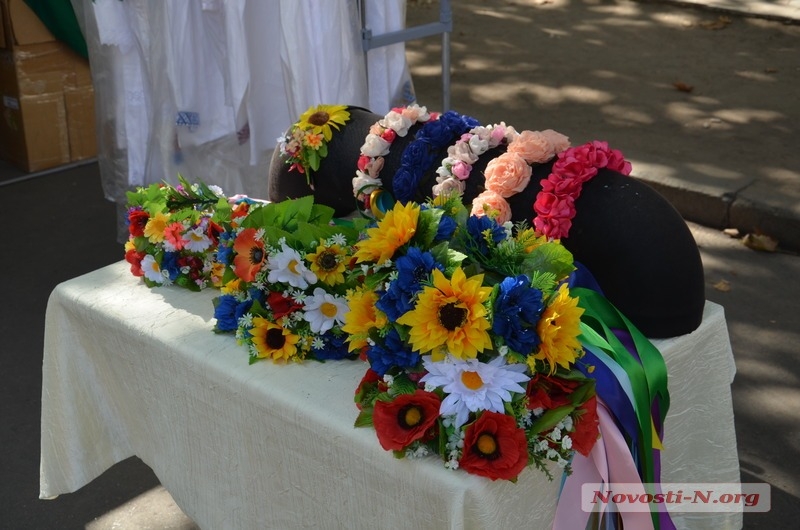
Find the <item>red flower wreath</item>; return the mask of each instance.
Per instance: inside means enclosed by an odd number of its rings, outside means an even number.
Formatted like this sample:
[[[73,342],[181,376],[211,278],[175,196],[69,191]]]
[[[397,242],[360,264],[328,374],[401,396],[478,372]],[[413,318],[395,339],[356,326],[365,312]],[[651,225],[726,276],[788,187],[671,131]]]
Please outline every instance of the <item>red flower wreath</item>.
[[[581,192],[583,185],[597,174],[599,169],[606,168],[616,171],[624,175],[629,175],[631,171],[631,164],[625,160],[621,152],[609,148],[607,142],[593,141],[582,145],[570,148],[558,154],[558,159],[554,164],[547,179],[541,181],[542,189],[538,194],[533,207],[537,215],[533,220],[535,228],[550,239],[567,238],[576,212],[574,204]]]

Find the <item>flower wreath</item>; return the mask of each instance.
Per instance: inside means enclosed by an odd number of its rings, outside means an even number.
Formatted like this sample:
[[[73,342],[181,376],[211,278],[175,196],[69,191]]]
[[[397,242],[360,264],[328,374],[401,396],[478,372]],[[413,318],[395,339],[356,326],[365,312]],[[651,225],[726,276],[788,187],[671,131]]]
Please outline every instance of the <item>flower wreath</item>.
[[[474,118],[460,114],[454,111],[447,111],[435,121],[428,122],[417,133],[414,140],[407,145],[402,155],[400,166],[394,176],[392,184],[394,195],[399,201],[405,203],[412,200],[422,175],[432,166],[441,149],[449,145],[468,131],[478,126],[478,121]]]
[[[379,444],[400,459],[438,455],[447,469],[459,469],[494,480],[515,480],[528,465],[536,468],[552,479],[554,469],[570,473],[576,452],[585,457],[591,453],[601,430],[600,407],[609,409],[617,422],[604,427],[624,431],[628,458],[619,452],[620,465],[636,467],[644,482],[658,482],[657,450],[669,402],[665,364],[659,352],[597,292],[578,286],[571,274],[575,267],[572,255],[560,242],[540,235],[523,223],[499,225],[493,217],[470,215],[458,196],[445,194],[424,205],[397,202],[355,245],[354,261],[361,265],[358,285],[346,295],[349,308],[342,330],[348,335],[349,348],[367,360],[370,366],[356,389],[357,427],[373,427]],[[627,334],[633,341],[635,353],[620,339]],[[577,459],[580,466],[592,465],[592,458]]]
[[[150,287],[174,284],[195,291],[211,286],[219,287],[223,268],[215,259],[217,246],[224,231],[223,225],[230,221],[231,213],[248,207],[243,197],[227,198],[218,186],[209,186],[202,183],[190,184],[179,174],[180,184],[176,186],[156,183],[127,192],[127,221],[129,237],[125,244],[125,258],[133,275],[141,278]]]
[[[388,154],[392,144],[397,137],[405,137],[411,127],[417,123],[425,123],[439,118],[439,113],[429,113],[426,108],[415,104],[404,107],[393,108],[381,119],[371,126],[364,143],[361,147],[356,174],[352,181],[354,195],[363,206],[365,211],[371,211],[374,217],[379,217],[383,214],[378,203],[382,185],[379,175],[384,165],[384,156]]]
[[[552,239],[560,239],[568,236],[576,212],[575,203],[581,193],[583,185],[597,175],[599,169],[607,168],[628,176],[631,171],[631,165],[619,150],[610,149],[607,142],[592,141],[582,145],[570,148],[558,153],[558,159],[554,164],[548,177],[541,180],[542,189],[537,195],[533,208],[536,213],[533,223],[538,232]]]
[[[343,329],[353,350],[361,351],[371,365],[355,394],[360,411],[356,426],[373,426],[381,446],[399,456],[416,457],[438,453],[447,468],[458,468],[493,479],[513,480],[530,464],[549,475],[548,461],[568,470],[573,450],[587,455],[598,437],[593,382],[575,369],[582,352],[579,337],[582,310],[563,282],[573,267],[571,254],[557,242],[549,241],[523,226],[500,225],[491,217],[469,216],[459,197],[444,195],[437,206],[398,202],[356,245],[354,257],[366,273],[362,285],[348,294],[349,309]]]
[[[285,161],[290,167],[290,171],[294,170],[306,175],[307,182],[313,191],[312,173],[318,170],[321,162],[328,154],[327,143],[332,139],[332,129],[338,129],[351,118],[346,105],[327,105],[323,104],[311,107],[304,112],[296,123],[291,127],[286,136],[278,138],[280,153],[285,157]]]
[[[477,126],[466,133],[453,145],[448,148],[448,156],[442,160],[441,166],[436,170],[437,175],[436,179],[437,183],[432,189],[432,197],[436,198],[444,193],[457,193],[461,197],[465,189],[465,182],[470,176],[473,166],[484,153],[510,141],[517,134],[513,127],[507,126],[503,123],[485,126]]]
[[[354,285],[357,276],[351,274],[353,247],[360,232],[359,223],[339,224],[333,222],[334,209],[314,203],[312,196],[275,203],[268,203],[252,209],[240,223],[225,233],[218,250],[218,259],[225,267],[220,295],[214,301],[215,332],[234,333],[239,343],[247,348],[252,363],[262,359],[270,359],[275,362],[298,362],[306,359],[325,360],[338,360],[352,357],[345,342],[346,336],[341,329],[347,309],[345,295]]]
[[[485,171],[485,190],[473,200],[472,215],[484,215],[489,212],[495,214],[500,225],[511,219],[511,209],[506,199],[524,190],[529,183],[532,173],[531,164],[547,163],[558,153],[563,151],[569,147],[569,138],[551,129],[541,131],[532,131],[526,130],[512,136],[507,151],[487,164]]]

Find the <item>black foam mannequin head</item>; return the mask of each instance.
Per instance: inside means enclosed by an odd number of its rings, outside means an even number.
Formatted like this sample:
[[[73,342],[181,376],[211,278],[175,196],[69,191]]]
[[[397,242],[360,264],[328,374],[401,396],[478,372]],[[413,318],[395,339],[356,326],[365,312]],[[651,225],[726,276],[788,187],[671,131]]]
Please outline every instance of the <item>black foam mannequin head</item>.
[[[695,330],[701,322],[705,300],[703,270],[698,248],[685,222],[670,203],[645,183],[611,170],[603,169],[593,179],[584,184],[581,194],[575,204],[577,210],[569,235],[561,242],[594,276],[607,298],[649,338],[666,338],[685,334]],[[359,107],[350,107],[351,119],[328,143],[328,155],[313,176],[314,190],[308,186],[304,175],[291,171],[278,151],[273,158],[269,174],[269,200],[276,201],[313,194],[316,201],[331,206],[339,217],[351,214],[358,208],[351,188],[361,147],[370,127],[382,117]],[[534,165],[531,181],[526,189],[509,199],[513,221],[531,221],[534,215],[533,205],[540,188],[540,181],[548,176],[552,163]],[[420,126],[414,126],[406,136],[395,140],[385,160],[381,176],[385,189],[391,190],[393,173],[399,166],[403,150],[413,139]],[[464,194],[464,200],[468,205],[483,189],[483,172],[489,160],[502,154],[505,148],[497,148],[484,154],[474,166]],[[436,167],[431,167],[421,179],[415,200],[421,202],[429,197],[436,177]],[[446,146],[436,159],[440,161],[448,155]]]

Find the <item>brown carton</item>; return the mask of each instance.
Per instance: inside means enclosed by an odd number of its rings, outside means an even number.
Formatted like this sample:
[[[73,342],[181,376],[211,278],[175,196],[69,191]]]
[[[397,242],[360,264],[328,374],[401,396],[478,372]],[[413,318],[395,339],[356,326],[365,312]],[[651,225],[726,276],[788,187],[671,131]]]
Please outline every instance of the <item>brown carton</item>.
[[[95,120],[94,90],[92,86],[65,89],[64,94],[69,143],[70,161],[76,161],[94,158],[97,154],[97,144]]]
[[[56,41],[52,34],[23,0],[0,0],[0,16],[2,16],[3,38],[0,46],[11,49],[17,46]]]
[[[94,94],[88,61],[54,38],[23,0],[0,0],[0,29],[0,97],[2,101],[0,125],[0,157],[27,171],[37,171],[96,156],[96,143],[94,117]]]
[[[37,171],[62,165],[70,161],[69,137],[63,93],[57,93],[21,97],[3,96],[2,115],[0,122],[0,156],[17,166],[29,172]]]

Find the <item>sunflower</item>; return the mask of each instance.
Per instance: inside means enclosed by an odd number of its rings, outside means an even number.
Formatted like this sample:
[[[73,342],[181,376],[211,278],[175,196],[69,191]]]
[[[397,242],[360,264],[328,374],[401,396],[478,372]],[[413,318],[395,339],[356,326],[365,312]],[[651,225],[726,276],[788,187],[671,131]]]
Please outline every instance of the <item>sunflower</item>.
[[[345,261],[346,253],[344,249],[338,244],[327,245],[323,242],[318,246],[315,253],[306,254],[306,258],[310,263],[310,268],[323,283],[333,286],[344,282]]]
[[[447,352],[459,359],[475,358],[478,353],[492,346],[490,335],[487,331],[491,326],[487,317],[487,309],[483,304],[488,298],[493,288],[483,286],[483,273],[468,279],[460,267],[453,272],[452,280],[448,280],[442,272],[437,269],[433,269],[433,287],[427,285],[420,294],[415,308],[402,316],[396,321],[400,324],[411,326],[409,340],[413,348],[423,353],[431,350],[433,361],[442,360]]]
[[[270,358],[275,361],[284,360],[291,360],[297,356],[297,344],[301,338],[298,335],[294,334],[288,329],[266,319],[261,317],[253,317],[253,327],[250,331],[252,338],[252,342],[256,349],[258,358]]]
[[[378,222],[377,227],[367,229],[367,238],[357,243],[355,256],[358,262],[373,261],[380,265],[391,259],[395,252],[412,238],[416,231],[420,209],[418,205],[410,202],[404,205],[398,202],[394,206],[393,210],[386,212],[384,218]]]
[[[344,125],[350,119],[350,114],[347,110],[347,106],[343,105],[321,105],[313,106],[308,109],[301,115],[297,125],[300,129],[323,135],[326,141],[330,141],[332,137],[332,127],[338,130],[340,125]]]
[[[253,228],[246,228],[239,233],[234,242],[233,248],[236,255],[233,261],[235,274],[244,281],[251,282],[255,279],[256,274],[260,271],[266,260],[267,254],[262,240],[257,237],[257,230]]]
[[[381,329],[387,324],[386,316],[375,307],[379,296],[371,289],[361,288],[347,292],[347,301],[349,310],[344,316],[344,324],[341,329],[348,334],[349,350],[354,351],[359,350],[367,345],[367,339],[370,329],[375,328]]]
[[[553,374],[559,366],[567,369],[579,356],[582,348],[578,338],[580,334],[580,318],[585,310],[577,306],[578,299],[569,296],[569,290],[566,284],[562,284],[545,309],[537,326],[537,332],[542,340],[538,352],[528,357],[528,363],[533,371],[536,360],[545,361],[549,366],[549,373]]]

